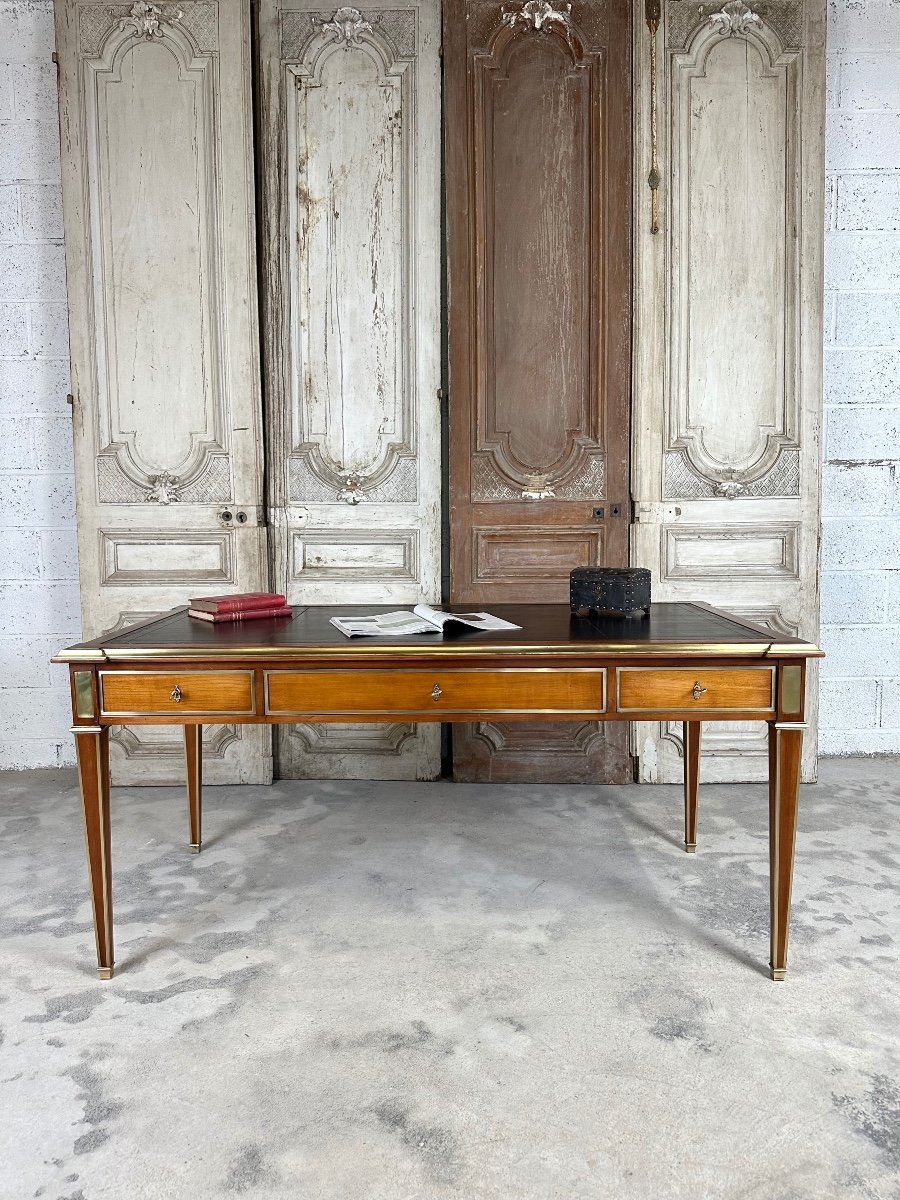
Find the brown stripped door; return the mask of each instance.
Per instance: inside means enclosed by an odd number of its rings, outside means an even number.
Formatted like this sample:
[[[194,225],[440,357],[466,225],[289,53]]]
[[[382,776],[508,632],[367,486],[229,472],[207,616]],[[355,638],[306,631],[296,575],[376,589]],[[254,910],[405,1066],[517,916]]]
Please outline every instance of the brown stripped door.
[[[570,5],[548,0],[509,4],[480,0],[445,0],[444,21],[450,384],[450,447],[451,600],[476,605],[513,601],[567,602],[570,568],[590,564],[624,565],[628,562],[631,284],[631,26],[628,0],[584,0]],[[454,729],[454,768],[458,779],[622,780],[631,777],[623,727],[482,724]]]

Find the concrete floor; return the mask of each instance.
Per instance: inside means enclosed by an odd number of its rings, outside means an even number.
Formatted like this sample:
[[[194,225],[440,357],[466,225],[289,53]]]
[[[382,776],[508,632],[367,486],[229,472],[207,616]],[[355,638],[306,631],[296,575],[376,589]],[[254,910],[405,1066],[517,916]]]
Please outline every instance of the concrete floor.
[[[690,858],[680,849],[680,792],[673,788],[495,787],[337,782],[207,789],[204,853],[189,855],[183,799],[177,789],[117,789],[112,793],[118,975],[106,985],[96,979],[78,800],[71,772],[0,775],[0,1197],[57,1200],[259,1197],[269,1200],[575,1200],[710,1197],[749,1200],[897,1200],[900,1194],[900,774],[895,762],[823,762],[821,784],[803,790],[790,970],[783,985],[768,979],[766,794],[759,785],[702,788],[699,852]]]

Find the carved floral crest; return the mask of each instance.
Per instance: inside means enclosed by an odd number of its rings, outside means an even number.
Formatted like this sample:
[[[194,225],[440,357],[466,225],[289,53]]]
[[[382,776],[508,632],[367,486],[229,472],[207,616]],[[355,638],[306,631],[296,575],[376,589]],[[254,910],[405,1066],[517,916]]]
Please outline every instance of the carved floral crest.
[[[724,35],[733,37],[743,33],[753,27],[761,27],[762,23],[760,16],[751,9],[741,0],[728,0],[720,12],[709,15],[709,24],[715,28]]]
[[[553,25],[560,25],[565,28],[569,27],[572,4],[567,2],[558,10],[547,0],[527,0],[522,9],[513,11],[504,9],[502,15],[503,23],[512,27],[520,23],[526,25],[537,32]]]
[[[145,498],[147,502],[154,502],[164,505],[180,501],[180,479],[166,471],[149,478],[150,488]]]
[[[363,489],[363,479],[359,474],[351,473],[345,477],[343,487],[339,492],[337,497],[339,501],[343,501],[351,505],[356,505],[368,499]]]
[[[740,497],[746,490],[745,484],[735,480],[730,480],[716,483],[714,490],[718,496],[728,500],[734,500]]]
[[[167,22],[173,24],[181,20],[184,14],[180,9],[172,15],[164,15],[162,11],[157,5],[141,0],[136,0],[132,7],[128,16],[121,19],[119,23],[120,30],[131,28],[141,37],[147,38],[160,37],[164,36],[163,23]]]
[[[331,35],[348,46],[359,43],[361,32],[372,32],[372,25],[363,18],[362,14],[358,9],[350,7],[341,7],[335,13],[331,21],[322,24],[322,31]]]

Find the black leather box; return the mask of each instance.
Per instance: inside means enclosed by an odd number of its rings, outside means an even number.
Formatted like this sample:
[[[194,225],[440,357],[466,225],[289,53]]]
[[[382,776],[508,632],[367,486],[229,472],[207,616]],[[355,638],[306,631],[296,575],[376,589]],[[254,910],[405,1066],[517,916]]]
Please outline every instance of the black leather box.
[[[651,577],[649,569],[639,568],[579,567],[570,572],[570,609],[576,613],[592,610],[605,614],[625,616],[648,613],[651,601]]]

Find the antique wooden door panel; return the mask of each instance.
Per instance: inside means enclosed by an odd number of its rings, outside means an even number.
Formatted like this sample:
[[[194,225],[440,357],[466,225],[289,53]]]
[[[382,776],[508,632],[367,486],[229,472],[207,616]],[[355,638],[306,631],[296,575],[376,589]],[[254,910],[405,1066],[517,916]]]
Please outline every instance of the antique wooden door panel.
[[[440,596],[439,228],[440,128],[438,0],[377,7],[325,9],[306,0],[262,0],[259,11],[264,272],[263,310],[274,575],[294,604],[407,604]],[[439,773],[439,729],[432,726],[310,726],[283,727],[278,734],[278,774],[288,777],[430,778]]]
[[[236,0],[154,5],[57,0],[56,12],[83,631],[86,638],[186,602],[191,594],[264,588],[268,571],[262,510],[261,416],[256,317],[248,10]],[[183,780],[183,741],[177,731],[144,727],[115,729],[111,736],[113,782],[173,782]],[[271,738],[264,728],[234,726],[210,730],[205,740],[205,773],[212,782],[268,782],[272,775]]]
[[[643,0],[635,5],[635,55],[640,112],[636,120],[635,365],[634,562],[652,568],[655,599],[705,599],[774,630],[816,640],[818,621],[819,436],[821,396],[824,66],[825,0],[774,0],[748,5],[738,0],[701,6],[681,0],[663,3],[657,41],[659,232],[654,234],[648,173],[653,161],[651,40]],[[704,727],[703,778],[723,780],[764,779],[769,771],[764,725]],[[676,782],[682,777],[681,727],[642,726],[635,732],[642,779]],[[815,711],[805,746],[805,775],[815,772]]]
[[[627,562],[629,493],[631,119],[630,18],[628,0],[585,0],[572,6],[533,0],[523,5],[475,0],[447,0],[444,7],[445,125],[449,286],[451,599],[476,606],[515,600],[566,602],[570,569],[585,564],[623,565]],[[454,772],[461,779],[625,780],[630,774],[624,731],[615,726],[539,724],[502,726],[454,727]]]

